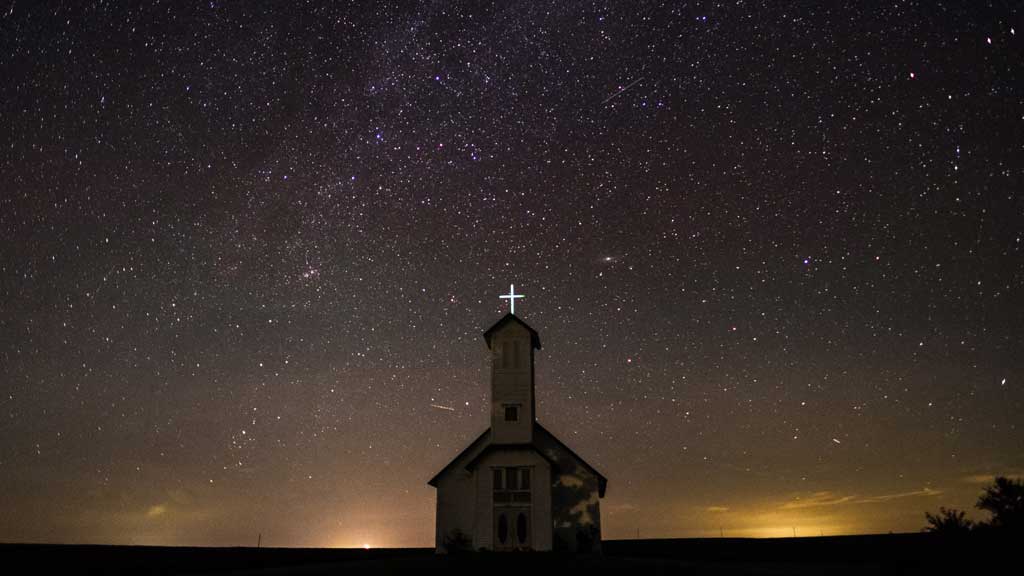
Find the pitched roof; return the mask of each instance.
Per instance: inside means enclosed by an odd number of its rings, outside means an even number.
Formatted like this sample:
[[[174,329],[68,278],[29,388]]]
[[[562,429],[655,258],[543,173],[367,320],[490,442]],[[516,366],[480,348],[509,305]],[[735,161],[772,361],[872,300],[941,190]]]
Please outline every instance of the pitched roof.
[[[497,450],[512,449],[529,450],[535,452],[550,463],[555,464],[553,459],[538,448],[535,444],[531,443],[501,444],[495,444],[491,443],[478,452],[466,465],[466,469],[470,469],[476,466],[479,460],[491,452]]]
[[[491,429],[488,428],[479,436],[457,455],[443,468],[428,481],[428,485],[437,487],[437,482],[439,478],[456,464],[462,457],[468,453],[475,447],[481,444],[485,439],[489,439]]]
[[[483,336],[487,344],[488,348],[491,348],[491,340],[494,333],[501,328],[510,322],[515,322],[527,329],[531,336],[531,343],[534,349],[540,349],[541,345],[539,335],[535,330],[514,314],[509,313],[500,319],[486,331],[484,332]]]
[[[543,457],[551,462],[551,458],[538,448],[535,443],[511,444],[491,444],[490,439],[490,428],[488,428],[428,481],[428,485],[436,487],[440,477],[451,469],[466,455],[476,448],[481,448],[464,466],[468,469],[473,466],[480,457],[494,449],[509,448],[531,449],[537,452]],[[604,476],[560,440],[552,433],[535,421],[534,426],[534,432],[542,434],[566,452],[588,471],[598,478],[598,485],[599,497],[603,498],[606,490],[607,480]]]
[[[535,432],[538,430],[545,434],[578,461],[581,465],[598,478],[599,488],[599,497],[603,498],[605,494],[607,483],[607,479],[581,457],[565,444],[559,440],[556,436],[537,422],[534,422]]]

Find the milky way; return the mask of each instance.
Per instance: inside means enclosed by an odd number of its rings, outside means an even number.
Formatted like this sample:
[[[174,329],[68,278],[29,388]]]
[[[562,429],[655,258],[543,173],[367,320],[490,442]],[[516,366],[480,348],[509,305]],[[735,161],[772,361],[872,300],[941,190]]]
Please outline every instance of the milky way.
[[[250,545],[299,546],[428,546],[433,544],[434,491],[426,481],[487,426],[488,354],[481,334],[508,309],[499,295],[516,285],[516,312],[542,335],[537,370],[538,419],[610,479],[602,514],[605,537],[754,536],[916,531],[939,505],[971,509],[984,481],[1024,470],[1023,412],[1024,150],[1022,15],[1016,2],[853,3],[849,6],[783,6],[775,2],[525,2],[206,3],[14,2],[0,15],[0,510],[0,541]]]

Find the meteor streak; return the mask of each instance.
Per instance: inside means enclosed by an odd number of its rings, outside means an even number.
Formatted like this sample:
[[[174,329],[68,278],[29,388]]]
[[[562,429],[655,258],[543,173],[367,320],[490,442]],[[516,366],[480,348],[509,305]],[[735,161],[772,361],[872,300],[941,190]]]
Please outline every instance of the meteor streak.
[[[639,82],[644,79],[644,77],[640,77],[611,95],[602,101],[602,105],[613,99],[630,88],[635,85]]]

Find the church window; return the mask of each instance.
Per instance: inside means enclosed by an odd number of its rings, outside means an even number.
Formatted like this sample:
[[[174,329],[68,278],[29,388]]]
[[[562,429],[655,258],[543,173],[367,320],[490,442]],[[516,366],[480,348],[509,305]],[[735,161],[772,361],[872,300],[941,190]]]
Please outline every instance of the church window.
[[[493,503],[518,503],[527,504],[532,501],[530,479],[530,469],[525,467],[510,467],[506,468],[494,468],[493,495]]]
[[[518,405],[505,405],[505,421],[512,422],[518,421]]]
[[[500,347],[500,366],[504,369],[514,369],[520,367],[520,342],[516,340],[504,342]]]

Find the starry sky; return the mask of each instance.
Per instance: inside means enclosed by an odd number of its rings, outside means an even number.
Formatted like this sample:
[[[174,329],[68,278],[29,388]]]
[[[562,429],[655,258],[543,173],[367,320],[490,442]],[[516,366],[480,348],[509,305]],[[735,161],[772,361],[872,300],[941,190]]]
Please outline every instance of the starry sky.
[[[488,426],[489,354],[480,334],[508,310],[500,295],[516,285],[516,312],[542,336],[537,366],[538,419],[610,479],[602,510],[604,537],[773,536],[917,531],[940,505],[969,509],[992,474],[1024,475],[1024,299],[1024,62],[1022,10],[1017,2],[395,2],[9,2],[0,17],[0,541],[191,545],[250,545],[293,546],[432,546],[435,503],[427,480]]]

